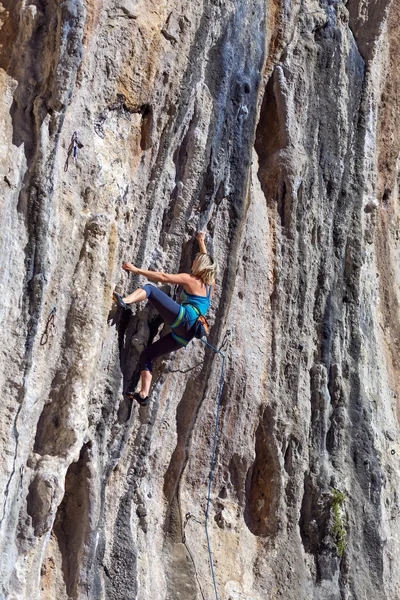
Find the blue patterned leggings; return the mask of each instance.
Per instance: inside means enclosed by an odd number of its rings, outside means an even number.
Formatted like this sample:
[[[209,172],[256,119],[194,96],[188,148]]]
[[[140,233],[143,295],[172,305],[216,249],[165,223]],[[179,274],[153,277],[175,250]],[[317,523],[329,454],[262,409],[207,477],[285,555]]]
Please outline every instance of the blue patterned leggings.
[[[141,288],[146,292],[147,299],[151,302],[165,322],[169,325],[173,324],[177,317],[181,309],[181,305],[173,300],[166,294],[156,287],[150,284],[147,284]],[[181,344],[172,337],[172,332],[161,338],[156,342],[147,347],[142,353],[140,357],[140,369],[152,372],[152,361],[157,358],[182,348]],[[174,328],[174,332],[180,337],[188,341],[193,340],[195,327],[193,323],[189,323],[184,320],[178,327]]]

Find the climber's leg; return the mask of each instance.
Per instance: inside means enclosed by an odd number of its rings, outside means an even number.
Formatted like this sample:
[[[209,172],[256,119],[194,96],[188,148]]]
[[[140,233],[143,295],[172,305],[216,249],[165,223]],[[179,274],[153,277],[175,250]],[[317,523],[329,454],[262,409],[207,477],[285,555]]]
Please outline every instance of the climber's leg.
[[[123,298],[114,291],[114,299],[122,308],[126,308],[127,304],[137,303],[147,299],[152,303],[166,323],[169,325],[173,324],[181,310],[181,305],[174,301],[166,294],[156,287],[150,284],[146,284],[143,288],[139,288],[129,295]]]
[[[173,338],[172,333],[169,333],[161,338],[156,342],[147,347],[143,351],[140,356],[140,362],[141,372],[146,371],[152,373],[152,361],[157,358],[161,356],[165,355],[182,348],[182,345]],[[144,391],[149,391],[147,390],[141,390]]]
[[[182,345],[174,339],[171,333],[170,333],[149,346],[143,351],[140,357],[141,377],[141,384],[140,397],[145,398],[148,396],[150,389],[152,377],[152,361],[157,358],[182,348]]]
[[[152,378],[152,372],[148,370],[142,370],[141,373],[141,386],[140,395],[143,399],[144,398],[148,397],[150,389]]]
[[[169,325],[173,324],[182,309],[181,305],[174,301],[160,289],[150,284],[146,284],[142,289],[148,299],[153,305],[166,323]]]
[[[121,299],[125,302],[125,304],[137,303],[142,301],[146,299],[146,292],[141,288],[139,288],[129,295]]]

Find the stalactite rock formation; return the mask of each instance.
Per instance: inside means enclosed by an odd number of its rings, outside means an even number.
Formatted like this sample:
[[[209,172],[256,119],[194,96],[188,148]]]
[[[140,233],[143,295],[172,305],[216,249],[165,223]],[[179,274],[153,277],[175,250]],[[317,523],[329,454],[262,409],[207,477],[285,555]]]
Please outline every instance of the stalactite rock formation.
[[[399,0],[350,1],[204,0],[198,3],[159,0],[0,0],[0,123],[1,301],[0,422],[0,598],[6,600],[195,600],[215,597],[204,526],[221,358],[198,340],[156,363],[150,404],[145,409],[131,404],[123,393],[138,380],[140,351],[166,330],[151,305],[142,303],[125,312],[112,303],[112,290],[127,293],[145,281],[120,270],[123,261],[166,272],[189,271],[196,249],[195,232],[205,230],[208,250],[217,258],[220,268],[210,312],[210,344],[222,350],[226,357],[208,523],[217,594],[221,600],[400,599],[400,439],[399,202],[398,179],[400,140]],[[176,289],[162,288],[176,298]]]

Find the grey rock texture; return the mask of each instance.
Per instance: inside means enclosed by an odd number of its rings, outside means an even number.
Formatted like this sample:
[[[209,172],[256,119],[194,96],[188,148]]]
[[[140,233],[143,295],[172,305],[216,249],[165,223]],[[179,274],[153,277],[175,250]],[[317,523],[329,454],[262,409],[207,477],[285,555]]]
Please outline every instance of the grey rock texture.
[[[0,444],[3,458],[0,476],[0,599],[15,600],[190,600],[214,598],[204,525],[221,359],[198,341],[156,365],[151,404],[145,409],[129,405],[122,392],[138,379],[138,356],[162,332],[160,318],[146,303],[124,314],[111,303],[112,289],[128,292],[144,281],[121,272],[121,261],[169,272],[189,269],[196,248],[194,233],[205,229],[209,248],[219,261],[220,271],[210,313],[210,343],[226,352],[226,361],[208,528],[220,600],[348,600],[400,598],[400,435],[399,206],[398,177],[400,142],[399,0],[378,0],[373,2],[224,0],[185,3],[174,0],[0,0],[0,153],[1,269]],[[70,149],[74,131],[80,144],[75,161]]]

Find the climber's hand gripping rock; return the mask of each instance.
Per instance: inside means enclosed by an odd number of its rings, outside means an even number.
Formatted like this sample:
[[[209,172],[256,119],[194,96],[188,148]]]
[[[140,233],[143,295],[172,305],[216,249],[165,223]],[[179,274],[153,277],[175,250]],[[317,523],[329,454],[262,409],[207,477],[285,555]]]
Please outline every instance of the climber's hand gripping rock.
[[[136,273],[140,270],[129,262],[124,262],[122,265],[122,269],[123,269],[128,272]]]

